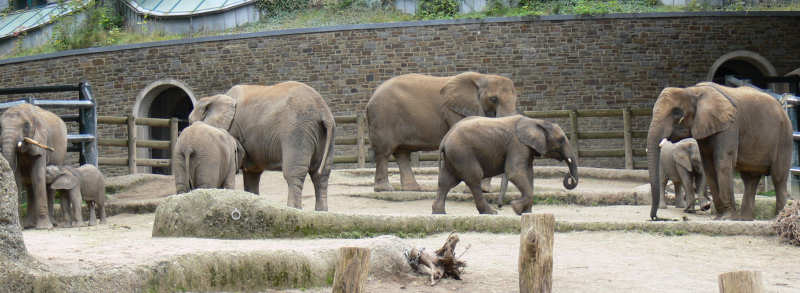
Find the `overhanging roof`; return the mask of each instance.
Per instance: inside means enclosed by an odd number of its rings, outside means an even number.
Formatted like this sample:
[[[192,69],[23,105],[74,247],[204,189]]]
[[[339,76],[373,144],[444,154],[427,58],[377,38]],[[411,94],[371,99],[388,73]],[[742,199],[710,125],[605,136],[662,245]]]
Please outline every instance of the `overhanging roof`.
[[[12,37],[18,34],[32,29],[37,28],[50,22],[59,16],[67,14],[73,11],[76,8],[69,5],[60,5],[57,3],[53,3],[42,7],[16,12],[0,17],[0,39]],[[84,6],[87,1],[84,1]]]
[[[156,16],[187,16],[201,14],[220,12],[230,9],[249,4],[254,3],[256,0],[120,0],[125,4],[135,10],[137,13]]]

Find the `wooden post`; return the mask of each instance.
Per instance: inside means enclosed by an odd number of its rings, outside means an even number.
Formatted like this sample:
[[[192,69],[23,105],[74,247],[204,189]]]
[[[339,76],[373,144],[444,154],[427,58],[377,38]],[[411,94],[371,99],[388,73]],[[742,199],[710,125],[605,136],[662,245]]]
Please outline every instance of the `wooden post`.
[[[178,135],[178,119],[174,117],[170,118],[170,145],[169,150],[170,150],[169,154],[170,158],[170,174],[174,174],[173,171],[174,163],[171,158],[172,158],[172,154],[175,147]]]
[[[764,289],[761,271],[736,271],[734,272],[729,272],[719,275],[718,280],[720,293],[759,293],[764,292]]]
[[[570,140],[570,144],[572,145],[575,152],[575,159],[578,159],[579,155],[579,151],[578,130],[578,119],[577,110],[571,110],[569,113],[571,124]]]
[[[357,143],[357,160],[359,168],[365,168],[366,158],[367,153],[365,143],[365,127],[366,129],[365,120],[363,114],[359,114],[356,119],[357,129],[357,137],[356,135]]]
[[[338,261],[335,269],[332,292],[337,293],[351,293],[366,292],[365,285],[369,270],[370,251],[368,248],[352,247],[340,247]]]
[[[624,142],[625,164],[625,169],[634,169],[632,142],[631,112],[630,108],[627,107],[623,109],[623,122]]]
[[[547,293],[552,292],[553,243],[554,227],[555,222],[553,214],[523,214],[521,222],[520,246],[519,259],[519,285],[521,293]]]
[[[136,161],[136,126],[135,122],[136,118],[132,115],[129,115],[127,119],[128,141],[128,165],[130,174],[137,174]]]

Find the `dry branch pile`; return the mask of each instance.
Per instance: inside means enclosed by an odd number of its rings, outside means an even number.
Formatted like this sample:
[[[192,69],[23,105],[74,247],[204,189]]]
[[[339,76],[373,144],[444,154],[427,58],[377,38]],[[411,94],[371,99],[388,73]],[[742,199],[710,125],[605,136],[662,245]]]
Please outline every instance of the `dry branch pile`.
[[[786,206],[777,217],[773,227],[775,229],[778,236],[782,240],[794,245],[800,246],[800,202],[794,200],[794,202]]]
[[[459,237],[455,234],[451,233],[443,246],[432,254],[424,251],[424,248],[420,249],[414,248],[406,254],[410,265],[416,272],[424,274],[429,274],[431,282],[431,286],[435,285],[441,278],[452,278],[457,280],[461,280],[461,275],[466,263],[455,256],[455,248],[459,241]]]

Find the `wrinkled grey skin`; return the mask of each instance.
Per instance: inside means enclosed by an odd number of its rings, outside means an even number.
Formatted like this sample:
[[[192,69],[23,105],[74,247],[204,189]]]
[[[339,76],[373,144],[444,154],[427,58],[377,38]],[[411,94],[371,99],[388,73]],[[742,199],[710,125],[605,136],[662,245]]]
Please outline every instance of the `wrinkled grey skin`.
[[[172,155],[174,166],[173,170],[176,186],[176,190],[178,194],[201,188],[216,188],[235,189],[235,176],[244,156],[244,148],[225,130],[212,126],[201,121],[197,121],[183,130],[177,140]]]
[[[695,213],[696,194],[703,194],[703,198],[700,205],[702,210],[706,210],[710,208],[711,203],[710,198],[706,192],[705,183],[705,175],[699,148],[695,139],[691,138],[687,138],[675,143],[664,140],[659,146],[661,150],[660,159],[661,181],[660,208],[666,208],[666,202],[664,196],[664,191],[668,180],[672,181],[675,187],[676,201],[675,207],[684,208],[684,212]]]
[[[248,85],[238,85],[231,88],[226,94],[201,99],[189,118],[192,122],[203,121],[213,126],[225,129],[241,144],[245,151],[243,162],[244,186],[246,191],[258,194],[261,173],[265,170],[281,170],[288,185],[288,206],[302,209],[301,193],[306,174],[310,175],[315,188],[316,203],[314,208],[319,211],[327,211],[327,186],[333,159],[333,142],[335,123],[334,118],[323,98],[311,87],[303,83],[291,81],[270,86]]]
[[[97,214],[99,215],[101,225],[106,223],[105,200],[106,201],[104,176],[96,167],[90,164],[85,164],[78,168],[67,166],[48,166],[46,169],[46,178],[48,185],[51,190],[62,190],[68,192],[69,196],[69,200],[62,199],[62,211],[64,214],[66,227],[71,227],[74,225],[81,226],[83,222],[81,211],[81,200],[85,201],[89,210],[89,226],[96,226]]]
[[[26,218],[22,221],[25,228],[49,229],[53,227],[53,218],[52,206],[54,193],[47,191],[45,179],[45,168],[49,165],[63,165],[67,146],[67,133],[65,123],[56,115],[37,106],[25,104],[8,108],[0,117],[0,123],[2,127],[2,152],[14,172],[19,192],[24,189],[27,193],[27,211]],[[54,151],[49,151],[23,141],[25,136],[54,149]]]
[[[421,190],[410,167],[410,152],[437,150],[443,137],[455,123],[467,116],[507,116],[516,114],[517,94],[512,81],[506,77],[470,72],[466,72],[455,76],[439,77],[417,74],[410,74],[393,77],[379,86],[370,99],[366,109],[370,143],[374,151],[376,167],[374,191],[393,191],[388,179],[388,160],[392,154],[396,157],[400,172],[402,190]],[[488,177],[483,188],[488,191]]]
[[[786,181],[788,177],[792,151],[792,127],[788,116],[778,101],[770,96],[748,87],[732,88],[709,82],[704,82],[687,88],[665,88],[656,100],[646,142],[652,201],[650,219],[659,220],[657,213],[660,202],[660,150],[657,145],[664,139],[675,142],[688,137],[696,138],[700,151],[704,169],[718,219],[752,220],[756,188],[763,175],[770,175],[776,189],[776,211],[782,210],[788,197]],[[736,211],[733,193],[733,182],[734,170],[738,171],[746,187],[740,212]]]
[[[448,191],[462,181],[471,189],[478,212],[482,214],[496,214],[483,197],[480,185],[481,179],[505,173],[510,181],[516,185],[522,193],[522,198],[512,201],[512,207],[516,214],[529,213],[533,204],[533,161],[536,156],[546,157],[566,162],[570,172],[565,175],[563,183],[565,188],[572,189],[578,185],[578,171],[574,153],[563,131],[558,125],[542,120],[529,118],[521,115],[500,118],[468,117],[455,124],[443,139],[440,149],[442,159],[439,170],[437,198],[432,205],[433,214],[445,214],[445,202]]]

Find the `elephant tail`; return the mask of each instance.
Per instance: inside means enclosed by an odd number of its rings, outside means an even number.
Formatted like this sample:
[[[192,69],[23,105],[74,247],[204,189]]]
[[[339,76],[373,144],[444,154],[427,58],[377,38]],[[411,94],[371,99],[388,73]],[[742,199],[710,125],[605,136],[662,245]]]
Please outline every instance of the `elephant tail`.
[[[188,190],[190,191],[194,189],[194,184],[193,180],[195,173],[194,175],[194,171],[191,167],[190,164],[191,160],[190,159],[192,152],[191,150],[186,150],[184,153],[184,158],[186,174],[186,178],[185,178],[188,184]]]
[[[318,174],[322,174],[328,157],[332,142],[334,134],[333,133],[335,127],[335,123],[332,117],[329,119],[323,119],[322,122],[325,128],[325,136],[326,136],[324,149],[321,163],[317,171]]]

